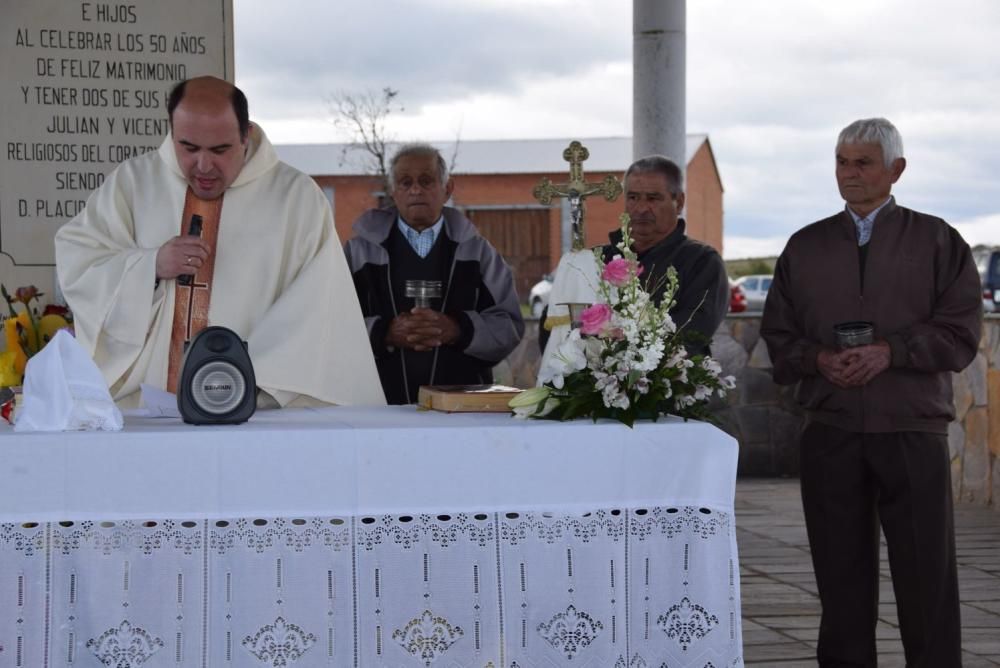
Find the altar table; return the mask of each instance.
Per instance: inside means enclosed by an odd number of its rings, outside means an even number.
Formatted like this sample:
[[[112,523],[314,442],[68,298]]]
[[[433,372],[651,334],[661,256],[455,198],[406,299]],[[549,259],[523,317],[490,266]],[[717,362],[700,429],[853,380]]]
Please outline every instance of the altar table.
[[[733,511],[737,442],[710,425],[673,419],[627,427],[617,423],[520,421],[506,415],[421,413],[412,407],[334,408],[258,412],[247,425],[217,427],[185,425],[176,419],[128,418],[123,432],[16,433],[0,429],[0,667],[115,666],[120,668],[333,666],[711,668],[742,666],[739,578]]]

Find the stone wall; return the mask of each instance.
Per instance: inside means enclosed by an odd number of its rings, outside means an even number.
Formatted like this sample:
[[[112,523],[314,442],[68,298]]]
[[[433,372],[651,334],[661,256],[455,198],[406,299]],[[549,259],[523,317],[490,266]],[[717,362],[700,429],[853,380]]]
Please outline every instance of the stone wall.
[[[729,315],[713,338],[712,350],[726,371],[737,378],[737,389],[718,405],[717,413],[724,429],[740,440],[739,474],[745,476],[794,476],[798,474],[798,435],[803,419],[795,404],[791,387],[776,386],[771,379],[771,363],[760,333],[760,314]],[[980,350],[972,364],[962,372],[953,376],[957,420],[951,424],[949,435],[954,490],[957,498],[970,502],[992,505],[1000,511],[1000,315],[986,317]],[[496,381],[522,387],[534,386],[540,356],[537,341],[538,322],[528,319],[524,341],[496,371]]]
[[[955,377],[953,383],[957,420],[950,425],[949,436],[953,484],[958,498],[964,501],[991,504],[1000,511],[1000,315],[987,316],[979,352],[971,365]]]
[[[722,366],[725,373],[733,375],[736,380],[736,389],[728,395],[724,405],[720,405],[717,413],[724,429],[740,440],[739,474],[754,476],[793,476],[799,473],[798,450],[798,436],[803,419],[795,404],[792,386],[777,386],[771,379],[771,362],[764,342],[760,336],[760,314],[730,314],[713,337],[712,353]]]
[[[793,400],[792,387],[780,387],[771,382],[771,363],[760,334],[760,314],[729,316],[714,337],[713,352],[727,372],[737,377],[737,388],[719,412],[724,428],[740,440],[740,475],[798,475],[797,438],[803,419]],[[955,496],[964,501],[993,505],[1000,510],[1000,316],[991,315],[986,318],[979,352],[970,366],[953,377],[956,417],[949,430],[949,440]]]

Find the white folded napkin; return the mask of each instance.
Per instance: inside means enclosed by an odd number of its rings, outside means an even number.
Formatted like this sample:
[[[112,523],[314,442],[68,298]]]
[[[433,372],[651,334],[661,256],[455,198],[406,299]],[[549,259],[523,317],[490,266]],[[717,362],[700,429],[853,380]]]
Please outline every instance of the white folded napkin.
[[[21,407],[16,414],[15,431],[121,430],[123,426],[122,414],[112,399],[103,376],[91,358],[67,331],[61,329],[43,349],[29,360],[26,368]]]

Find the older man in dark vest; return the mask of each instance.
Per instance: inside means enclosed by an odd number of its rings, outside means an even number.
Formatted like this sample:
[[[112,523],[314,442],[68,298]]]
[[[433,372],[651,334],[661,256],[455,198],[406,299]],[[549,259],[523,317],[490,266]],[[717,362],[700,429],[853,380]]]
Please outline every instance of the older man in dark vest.
[[[402,146],[392,159],[389,174],[395,208],[367,210],[353,225],[355,235],[345,247],[386,398],[390,404],[415,403],[420,385],[479,384],[492,382],[492,367],[505,358],[517,345],[525,330],[510,269],[495,249],[457,209],[445,206],[455,188],[440,152],[425,143]],[[406,291],[406,280],[440,281],[442,295],[430,308],[420,307]]]

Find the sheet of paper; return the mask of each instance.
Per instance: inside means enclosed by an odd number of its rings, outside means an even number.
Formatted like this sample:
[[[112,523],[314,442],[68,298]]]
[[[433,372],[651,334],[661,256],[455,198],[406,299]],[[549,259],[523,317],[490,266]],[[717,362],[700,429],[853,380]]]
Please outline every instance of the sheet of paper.
[[[176,418],[181,417],[177,407],[177,399],[176,395],[151,385],[140,384],[140,401],[144,407],[125,412],[127,415],[149,417],[165,417]]]

